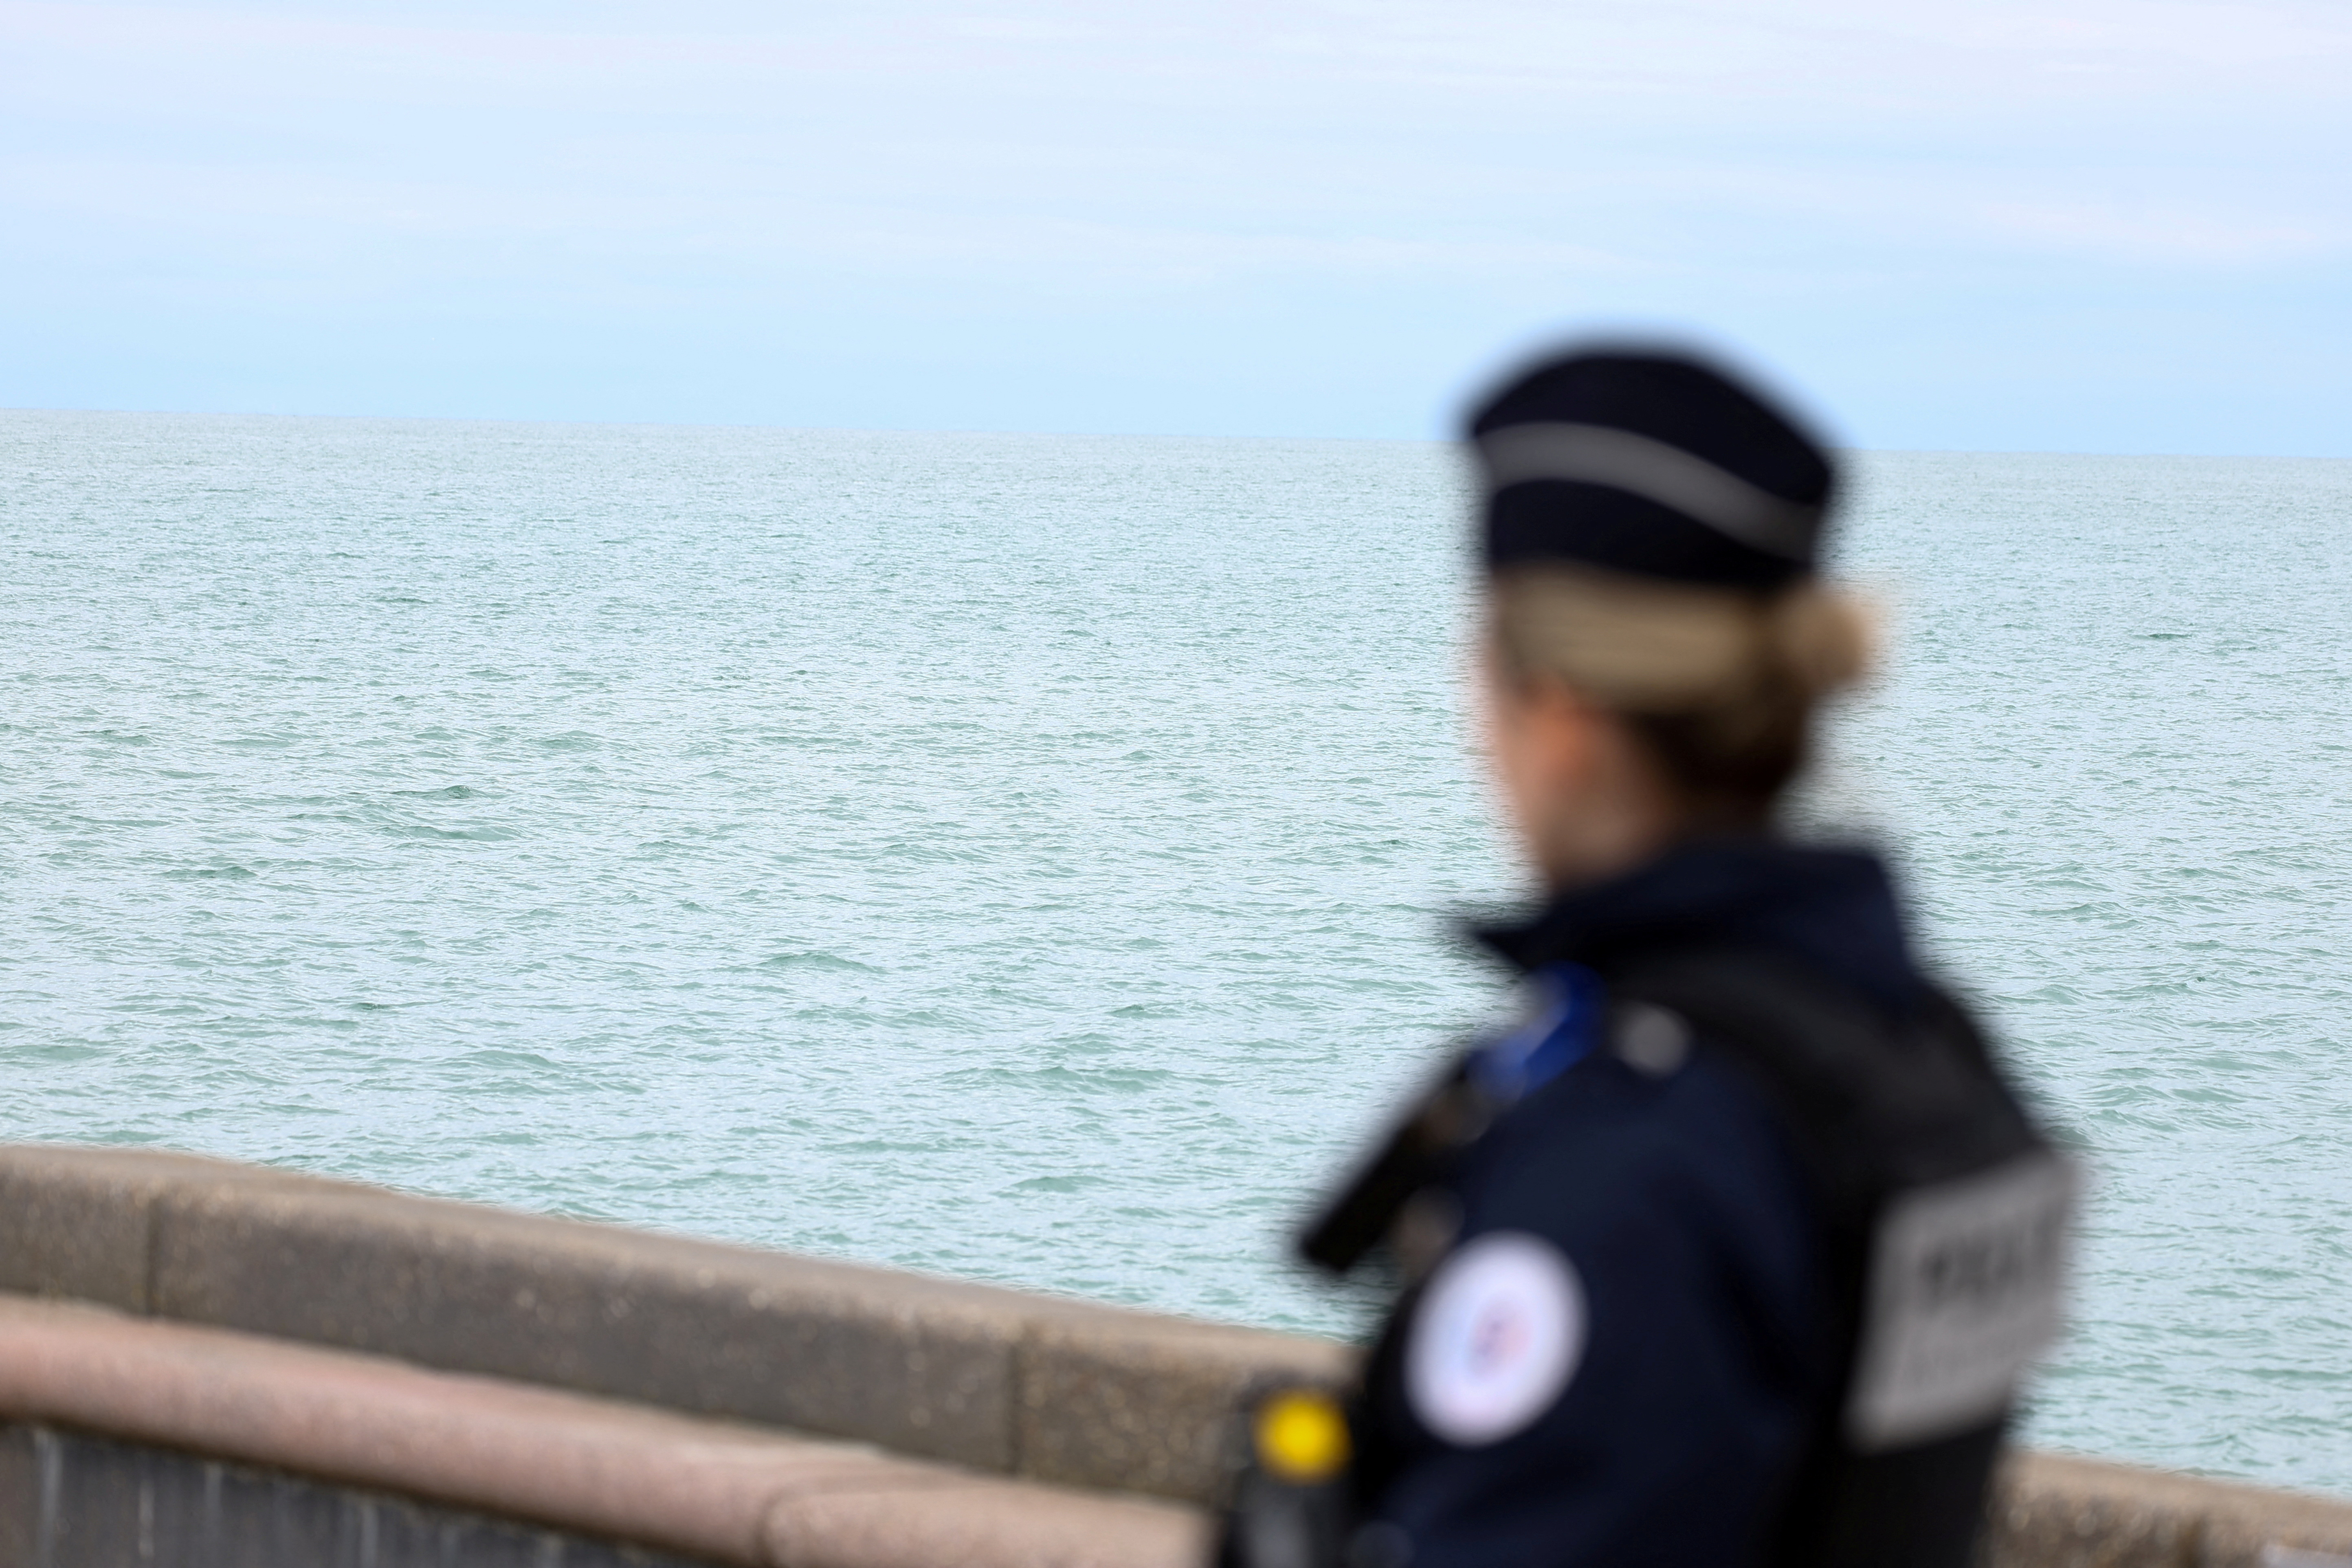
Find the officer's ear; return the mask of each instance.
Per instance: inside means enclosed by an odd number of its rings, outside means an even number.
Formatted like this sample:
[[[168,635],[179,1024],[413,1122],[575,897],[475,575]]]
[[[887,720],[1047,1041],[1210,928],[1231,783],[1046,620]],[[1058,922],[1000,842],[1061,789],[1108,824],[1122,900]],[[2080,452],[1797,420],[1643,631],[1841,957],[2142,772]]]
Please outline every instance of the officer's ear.
[[[1626,868],[1660,847],[1679,829],[1680,804],[1649,752],[1617,715],[1556,675],[1517,668],[1491,649],[1483,660],[1482,689],[1488,763],[1505,814],[1532,864],[1554,888],[1570,886]]]
[[[1620,739],[1616,717],[1565,682],[1551,676],[1537,676],[1522,683],[1519,695],[1521,722],[1528,728],[1532,743],[1538,749],[1552,784],[1559,793],[1580,793],[1606,765],[1604,756]]]
[[[1490,645],[1482,661],[1482,704],[1487,752],[1499,786],[1515,818],[1524,823],[1542,804],[1582,793],[1600,763],[1616,721],[1590,700],[1556,676],[1517,668]]]

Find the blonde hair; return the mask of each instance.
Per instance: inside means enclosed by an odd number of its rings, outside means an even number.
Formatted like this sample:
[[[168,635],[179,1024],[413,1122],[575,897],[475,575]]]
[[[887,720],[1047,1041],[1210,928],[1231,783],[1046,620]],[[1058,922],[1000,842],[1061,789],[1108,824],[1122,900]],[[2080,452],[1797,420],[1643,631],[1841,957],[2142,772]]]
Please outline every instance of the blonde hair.
[[[1868,667],[1874,639],[1872,619],[1855,599],[1810,579],[1768,593],[1675,583],[1563,563],[1508,568],[1490,584],[1488,636],[1504,671],[1520,679],[1554,678],[1623,719],[1700,811],[1748,817],[1767,808],[1804,762],[1813,710],[1823,698],[1860,679]]]

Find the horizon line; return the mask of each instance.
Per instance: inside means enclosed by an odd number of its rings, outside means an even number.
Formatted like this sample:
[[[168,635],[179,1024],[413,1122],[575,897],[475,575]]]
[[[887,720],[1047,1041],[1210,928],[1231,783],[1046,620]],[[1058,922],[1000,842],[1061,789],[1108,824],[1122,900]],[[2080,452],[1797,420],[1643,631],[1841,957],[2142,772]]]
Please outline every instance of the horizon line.
[[[513,426],[636,429],[766,431],[797,434],[1030,437],[1046,439],[1216,441],[1455,447],[1460,441],[1453,437],[1374,436],[983,426],[801,424],[754,420],[709,420],[419,414],[290,412],[264,410],[16,405],[0,404],[0,416],[37,415],[175,418]],[[2125,458],[2232,459],[2352,463],[2352,456],[2314,453],[2011,447],[1874,447],[1830,444],[1829,450],[1856,456],[2097,457]]]

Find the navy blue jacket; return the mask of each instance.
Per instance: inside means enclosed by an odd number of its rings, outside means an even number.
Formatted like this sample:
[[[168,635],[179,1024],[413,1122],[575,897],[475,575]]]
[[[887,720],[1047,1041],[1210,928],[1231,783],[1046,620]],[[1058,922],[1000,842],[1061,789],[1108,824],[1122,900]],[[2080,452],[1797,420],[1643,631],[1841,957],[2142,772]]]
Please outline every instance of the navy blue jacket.
[[[1791,1146],[1758,1087],[1703,1039],[1668,1063],[1630,1061],[1595,1030],[1468,1150],[1447,1181],[1460,1220],[1449,1251],[1400,1303],[1370,1364],[1362,1418],[1367,1504],[1389,1559],[1420,1568],[1529,1568],[1538,1564],[1727,1568],[1756,1563],[1838,1367],[1816,1206]],[[1663,951],[1728,941],[1781,951],[1892,1010],[1904,1010],[1920,990],[1885,875],[1872,858],[1756,838],[1693,841],[1621,879],[1564,897],[1527,926],[1480,933],[1510,963],[1538,974],[1560,964],[1586,984]],[[1556,1258],[1567,1286],[1535,1291],[1538,1326],[1570,1339],[1568,1370],[1539,1381],[1540,1409],[1464,1437],[1444,1414],[1465,1397],[1475,1425],[1479,1388],[1449,1388],[1445,1367],[1492,1351],[1508,1381],[1525,1329],[1502,1321],[1496,1347],[1415,1343],[1490,1331],[1446,1327],[1431,1303],[1497,1241]]]

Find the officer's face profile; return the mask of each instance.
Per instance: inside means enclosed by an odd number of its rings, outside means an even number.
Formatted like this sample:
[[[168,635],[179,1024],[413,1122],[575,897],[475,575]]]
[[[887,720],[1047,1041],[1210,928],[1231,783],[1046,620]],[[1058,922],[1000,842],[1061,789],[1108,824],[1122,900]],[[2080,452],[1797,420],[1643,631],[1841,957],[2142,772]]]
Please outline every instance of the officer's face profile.
[[[1504,815],[1530,866],[1555,890],[1604,878],[1639,864],[1673,839],[1680,823],[1676,797],[1645,748],[1617,717],[1556,677],[1515,669],[1487,638],[1478,658],[1478,684],[1486,756]]]

